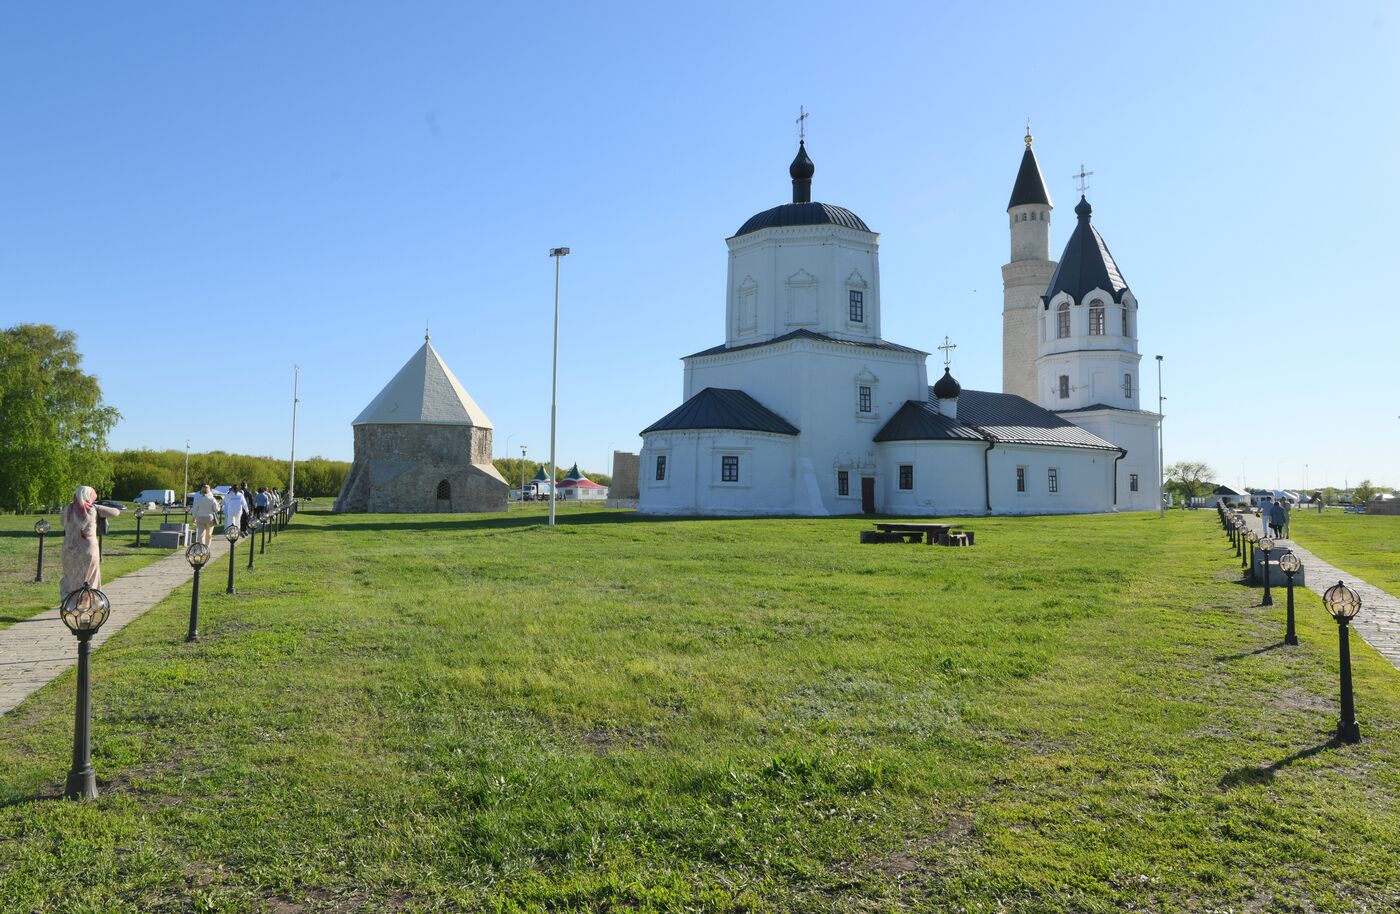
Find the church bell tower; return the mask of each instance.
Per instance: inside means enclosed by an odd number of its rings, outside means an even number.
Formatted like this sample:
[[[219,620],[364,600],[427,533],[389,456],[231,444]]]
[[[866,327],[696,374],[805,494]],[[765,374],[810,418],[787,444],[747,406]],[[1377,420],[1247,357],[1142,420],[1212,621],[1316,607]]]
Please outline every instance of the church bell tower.
[[[1003,392],[1018,395],[1034,403],[1039,403],[1036,361],[1039,347],[1039,330],[1044,294],[1055,272],[1056,263],[1050,259],[1050,219],[1053,208],[1032,148],[1032,137],[1028,129],[1024,139],[1025,149],[1007,209],[1011,244],[1011,260],[1002,267],[1004,292],[1003,323]]]

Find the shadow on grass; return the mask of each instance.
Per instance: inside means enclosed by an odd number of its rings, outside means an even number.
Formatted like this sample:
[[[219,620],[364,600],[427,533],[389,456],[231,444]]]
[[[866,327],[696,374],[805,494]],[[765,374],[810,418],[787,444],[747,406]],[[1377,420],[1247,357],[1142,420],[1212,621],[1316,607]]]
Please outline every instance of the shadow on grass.
[[[1252,650],[1233,654],[1221,655],[1212,658],[1218,662],[1238,660],[1247,658],[1253,656],[1260,655],[1285,646],[1285,642],[1279,641]]]
[[[1296,762],[1309,758],[1327,750],[1337,748],[1343,745],[1337,738],[1333,737],[1315,746],[1294,753],[1268,765],[1261,766],[1255,765],[1241,767],[1224,775],[1217,784],[1221,790],[1229,790],[1239,787],[1261,785],[1271,783],[1279,771]]]
[[[18,795],[0,799],[0,809],[49,801],[56,801],[64,799],[62,793],[46,793],[24,796]]]

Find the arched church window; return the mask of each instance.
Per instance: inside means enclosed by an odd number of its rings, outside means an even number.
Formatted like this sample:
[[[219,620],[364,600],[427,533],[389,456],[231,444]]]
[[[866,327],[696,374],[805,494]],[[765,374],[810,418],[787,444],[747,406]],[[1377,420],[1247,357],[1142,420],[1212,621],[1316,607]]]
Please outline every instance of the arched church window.
[[[449,482],[444,479],[438,483],[436,491],[436,497],[440,500],[450,500],[451,496],[451,491]]]
[[[1060,399],[1068,399],[1070,392],[1069,375],[1060,375],[1058,379],[1058,391]]]
[[[1132,373],[1124,373],[1123,387],[1125,398],[1131,399],[1133,392]]]
[[[1124,304],[1121,314],[1122,320],[1122,324],[1121,335],[1125,337],[1129,336],[1129,309],[1127,304]]]
[[[1089,331],[1090,335],[1105,335],[1105,307],[1103,301],[1095,299],[1091,302],[1089,312]]]
[[[1070,311],[1068,302],[1063,302],[1058,306],[1057,313],[1057,338],[1063,339],[1070,337]]]

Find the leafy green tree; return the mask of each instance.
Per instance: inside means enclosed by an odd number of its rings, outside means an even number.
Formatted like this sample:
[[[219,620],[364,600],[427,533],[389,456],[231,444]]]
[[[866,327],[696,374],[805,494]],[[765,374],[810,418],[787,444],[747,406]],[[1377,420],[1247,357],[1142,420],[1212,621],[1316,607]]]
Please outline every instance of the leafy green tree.
[[[76,486],[86,484],[105,492],[111,485],[111,469],[106,447],[107,436],[121,414],[104,403],[97,378],[82,371],[76,334],[44,324],[22,324],[0,331],[0,467],[0,509],[20,511],[67,500]]]
[[[1216,473],[1207,463],[1196,461],[1180,461],[1166,467],[1167,486],[1170,490],[1179,494],[1184,501],[1207,495],[1211,490]]]
[[[1352,491],[1352,497],[1355,504],[1365,505],[1376,495],[1378,490],[1369,479],[1364,479],[1355,486]]]

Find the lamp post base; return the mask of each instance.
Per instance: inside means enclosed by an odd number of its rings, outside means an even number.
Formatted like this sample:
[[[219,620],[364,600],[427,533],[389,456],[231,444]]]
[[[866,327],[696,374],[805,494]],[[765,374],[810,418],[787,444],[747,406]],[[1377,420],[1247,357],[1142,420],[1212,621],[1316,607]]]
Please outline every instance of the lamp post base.
[[[1287,634],[1284,639],[1284,644],[1292,646],[1296,646],[1300,643],[1296,634]]]
[[[94,770],[90,766],[82,770],[73,770],[68,773],[64,795],[66,799],[78,799],[87,800],[96,799],[99,795],[97,789]]]
[[[1336,738],[1343,743],[1358,743],[1361,738],[1359,723],[1355,721],[1347,722],[1342,721],[1338,723]]]

